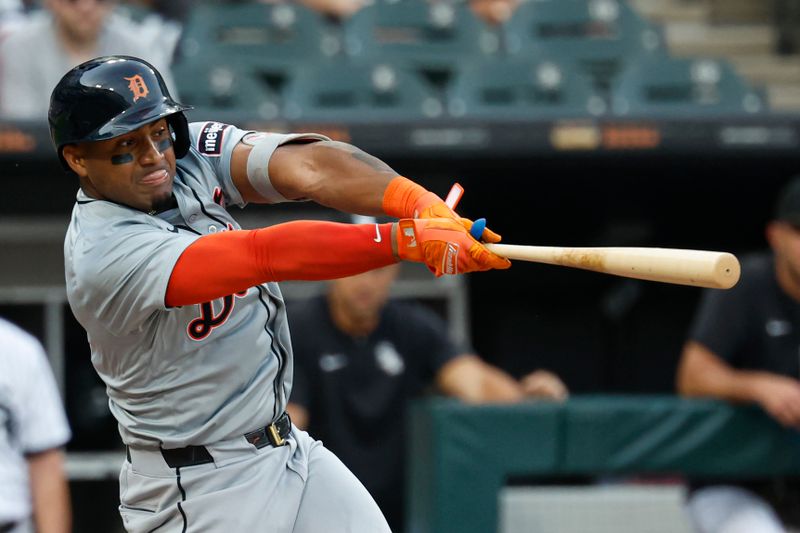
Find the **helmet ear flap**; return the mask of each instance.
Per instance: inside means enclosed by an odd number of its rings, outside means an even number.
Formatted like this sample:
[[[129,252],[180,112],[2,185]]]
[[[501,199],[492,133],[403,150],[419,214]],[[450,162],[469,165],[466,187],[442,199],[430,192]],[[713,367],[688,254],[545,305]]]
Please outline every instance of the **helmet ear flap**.
[[[175,155],[175,157],[179,159],[185,156],[189,150],[190,138],[189,134],[188,121],[186,117],[183,113],[176,113],[166,117],[173,136],[173,148]]]

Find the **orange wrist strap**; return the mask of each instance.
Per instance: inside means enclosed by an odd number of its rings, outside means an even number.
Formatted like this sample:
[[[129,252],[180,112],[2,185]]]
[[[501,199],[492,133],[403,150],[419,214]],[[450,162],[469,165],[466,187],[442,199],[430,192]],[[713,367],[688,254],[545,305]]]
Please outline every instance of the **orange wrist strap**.
[[[423,187],[402,176],[398,176],[390,181],[384,193],[382,204],[382,208],[387,215],[399,218],[415,218],[421,209],[428,206],[443,201],[436,195],[428,191]]]
[[[199,238],[184,250],[172,271],[166,293],[165,304],[170,307],[201,303],[229,295],[268,281],[295,280],[324,280],[350,276],[397,262],[392,251],[391,224],[363,224],[357,225],[315,221],[295,221],[256,230],[236,230],[207,235]]]

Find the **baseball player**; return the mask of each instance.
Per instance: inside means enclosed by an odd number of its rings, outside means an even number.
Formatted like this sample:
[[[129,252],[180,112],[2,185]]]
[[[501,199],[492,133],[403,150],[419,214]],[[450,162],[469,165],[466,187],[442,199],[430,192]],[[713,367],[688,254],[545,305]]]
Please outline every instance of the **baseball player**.
[[[189,532],[254,531],[285,532],[389,531],[385,519],[369,494],[336,457],[302,431],[293,428],[284,410],[292,388],[292,351],[284,304],[277,281],[327,279],[346,276],[405,260],[423,262],[438,275],[509,267],[508,261],[493,254],[468,234],[471,222],[458,216],[437,196],[391,170],[386,164],[348,144],[333,142],[320,135],[250,132],[216,122],[187,124],[184,106],[172,100],[159,73],[148,63],[134,57],[116,56],[93,59],[67,72],[52,92],[49,114],[50,131],[62,165],[79,177],[80,188],[65,242],[65,268],[68,298],[73,312],[88,333],[94,367],[106,384],[111,407],[128,454],[120,472],[120,511],[127,531]],[[401,218],[397,223],[360,225],[296,221],[256,230],[242,230],[228,211],[229,206],[308,199],[345,211]],[[483,239],[495,243],[500,237],[488,230]]]
[[[70,432],[55,382],[42,346],[36,339],[5,320],[0,320],[0,422],[0,533],[30,533],[35,530],[41,533],[66,533],[72,530],[68,487],[64,473],[62,448],[70,438]]]

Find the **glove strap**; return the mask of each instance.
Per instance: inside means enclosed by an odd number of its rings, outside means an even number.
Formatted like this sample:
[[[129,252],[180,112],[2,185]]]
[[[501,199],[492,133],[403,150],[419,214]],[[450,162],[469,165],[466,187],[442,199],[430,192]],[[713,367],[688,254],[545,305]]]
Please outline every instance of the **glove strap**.
[[[421,244],[417,242],[417,236],[415,220],[406,218],[398,221],[396,233],[397,245],[397,256],[401,259],[409,261],[424,262],[424,258]]]

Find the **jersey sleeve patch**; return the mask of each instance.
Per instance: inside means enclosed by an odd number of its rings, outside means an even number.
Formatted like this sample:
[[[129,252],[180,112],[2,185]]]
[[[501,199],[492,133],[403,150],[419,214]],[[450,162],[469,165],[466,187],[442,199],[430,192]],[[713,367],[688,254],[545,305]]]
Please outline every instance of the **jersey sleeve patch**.
[[[217,157],[221,156],[224,135],[226,130],[230,125],[217,122],[206,122],[202,128],[197,143],[197,148],[200,153],[208,156]]]

